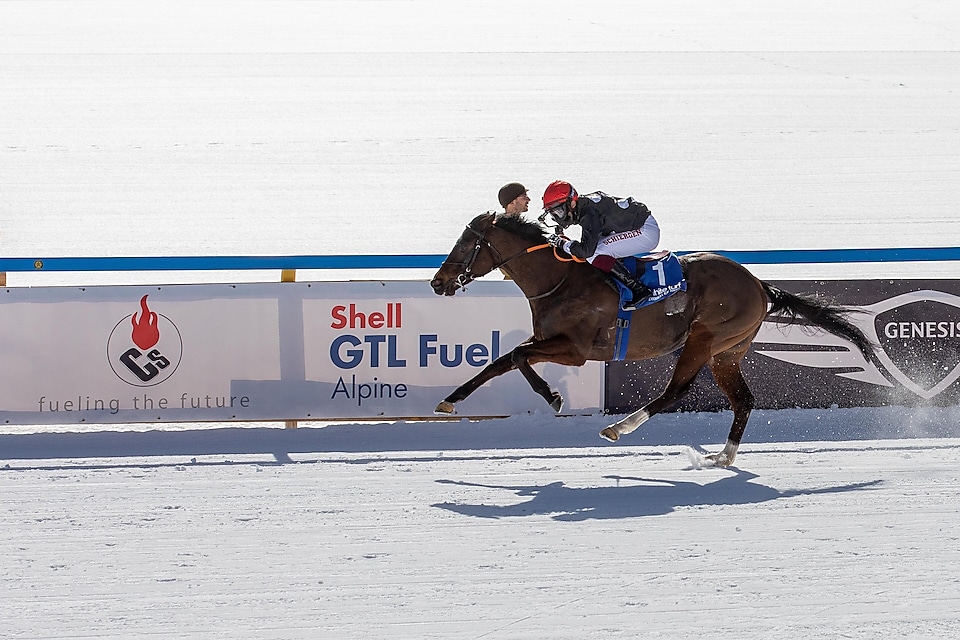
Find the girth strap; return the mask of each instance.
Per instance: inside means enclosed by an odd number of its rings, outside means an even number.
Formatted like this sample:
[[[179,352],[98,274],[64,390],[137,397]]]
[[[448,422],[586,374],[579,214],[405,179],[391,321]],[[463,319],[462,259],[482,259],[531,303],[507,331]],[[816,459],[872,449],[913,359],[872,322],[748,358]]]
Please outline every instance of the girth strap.
[[[631,324],[631,319],[632,311],[625,311],[621,309],[615,322],[616,331],[615,338],[614,353],[612,361],[620,361],[625,360],[628,348]]]

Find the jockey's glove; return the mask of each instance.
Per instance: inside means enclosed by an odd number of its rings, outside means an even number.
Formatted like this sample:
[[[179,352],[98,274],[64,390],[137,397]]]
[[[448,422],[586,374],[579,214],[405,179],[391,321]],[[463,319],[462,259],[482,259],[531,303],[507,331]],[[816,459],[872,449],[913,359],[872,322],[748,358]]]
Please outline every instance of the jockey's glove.
[[[571,253],[572,240],[569,239],[561,235],[552,234],[546,238],[548,243],[555,247],[560,249],[569,254]]]

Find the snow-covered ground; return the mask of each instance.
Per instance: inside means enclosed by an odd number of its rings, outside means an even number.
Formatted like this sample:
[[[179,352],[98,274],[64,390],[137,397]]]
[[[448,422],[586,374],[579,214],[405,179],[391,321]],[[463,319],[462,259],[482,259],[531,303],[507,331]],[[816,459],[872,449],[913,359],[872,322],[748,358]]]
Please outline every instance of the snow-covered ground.
[[[956,246],[960,183],[960,10],[954,2],[578,2],[371,0],[125,3],[0,0],[0,249],[7,256],[445,253],[470,217],[492,207],[500,184],[520,179],[535,196],[553,178],[644,200],[657,213],[668,249],[731,249]],[[596,436],[610,417],[557,418],[543,412],[490,422],[318,423],[287,431],[274,424],[144,425],[0,428],[0,638],[720,638],[955,638],[960,632],[959,408],[754,412],[735,469],[700,468],[697,449],[716,450],[729,429],[730,413],[659,415],[615,446]],[[756,267],[762,277],[955,277],[957,264]],[[12,274],[11,286],[186,279],[275,279],[278,274]],[[320,278],[427,277],[407,272],[301,274]]]
[[[957,531],[958,439],[744,445],[740,469],[694,471],[682,446],[551,448],[548,435],[538,448],[380,451],[291,455],[283,464],[264,454],[190,456],[188,444],[179,454],[122,456],[15,461],[2,473],[4,638],[723,638],[954,638],[960,628],[960,536]],[[277,429],[269,440],[280,450],[288,433]]]

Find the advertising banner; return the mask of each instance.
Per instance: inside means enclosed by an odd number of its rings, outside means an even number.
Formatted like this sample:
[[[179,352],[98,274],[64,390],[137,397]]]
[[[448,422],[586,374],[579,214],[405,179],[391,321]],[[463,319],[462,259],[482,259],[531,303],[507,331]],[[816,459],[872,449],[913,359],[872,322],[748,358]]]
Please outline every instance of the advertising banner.
[[[319,282],[192,285],[10,288],[0,292],[0,418],[8,424],[106,423],[172,421],[356,419],[427,417],[448,393],[531,335],[529,304],[512,282],[478,282],[454,298],[438,298],[424,282]],[[517,372],[510,372],[484,386],[457,407],[462,416],[494,416],[549,409]],[[602,401],[603,364],[593,363],[580,369],[540,364],[536,369],[566,398],[565,412],[594,412]]]
[[[757,408],[816,408],[899,405],[908,406],[946,406],[960,404],[960,280],[865,280],[861,281],[779,281],[771,283],[791,292],[820,294],[841,305],[857,307],[862,311],[849,317],[878,346],[876,362],[867,361],[849,342],[805,325],[765,322],[743,362],[744,375],[754,394]],[[611,363],[607,367],[605,407],[614,413],[633,411],[661,393],[670,378],[677,354],[647,361]],[[705,367],[686,396],[674,410],[718,410],[730,407]]]

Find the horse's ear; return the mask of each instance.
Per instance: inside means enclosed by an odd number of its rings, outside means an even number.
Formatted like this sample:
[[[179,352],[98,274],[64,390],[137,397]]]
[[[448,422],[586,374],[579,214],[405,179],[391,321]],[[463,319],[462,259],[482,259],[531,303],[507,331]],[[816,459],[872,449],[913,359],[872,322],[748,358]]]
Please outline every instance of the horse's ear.
[[[491,210],[483,213],[474,218],[468,226],[472,228],[479,229],[481,225],[485,223],[490,224],[496,224],[496,220],[498,215],[496,212]]]

